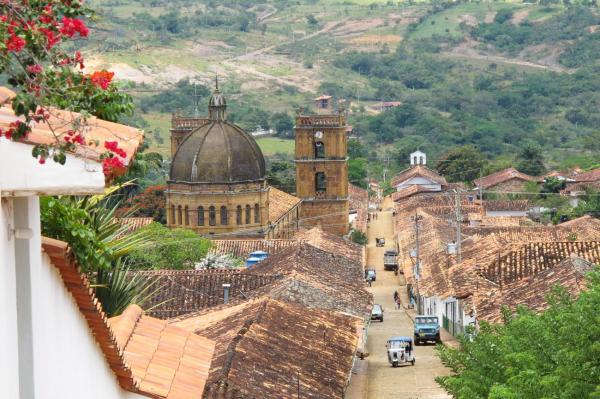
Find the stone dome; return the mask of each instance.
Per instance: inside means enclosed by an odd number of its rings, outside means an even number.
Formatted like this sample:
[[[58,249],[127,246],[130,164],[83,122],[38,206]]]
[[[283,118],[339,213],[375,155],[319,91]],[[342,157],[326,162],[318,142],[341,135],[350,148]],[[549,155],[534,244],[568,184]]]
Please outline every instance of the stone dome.
[[[217,87],[209,101],[209,122],[191,132],[179,146],[172,160],[170,175],[170,180],[174,182],[201,183],[223,183],[260,181],[265,179],[266,171],[263,154],[255,140],[241,128],[227,121],[225,116],[226,102]]]
[[[252,181],[265,179],[265,162],[262,152],[253,138],[237,126],[224,121],[211,121],[211,122],[191,132],[179,147],[172,161],[170,177],[172,181],[195,183],[222,183]]]

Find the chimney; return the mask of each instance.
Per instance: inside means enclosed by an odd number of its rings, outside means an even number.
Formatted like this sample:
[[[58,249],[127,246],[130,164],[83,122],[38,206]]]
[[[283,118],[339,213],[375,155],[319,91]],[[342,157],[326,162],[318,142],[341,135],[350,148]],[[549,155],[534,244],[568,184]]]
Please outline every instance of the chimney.
[[[229,300],[229,293],[231,285],[232,284],[225,283],[223,284],[222,285],[223,289],[223,293],[224,297],[223,296],[224,302],[224,304],[228,304]]]

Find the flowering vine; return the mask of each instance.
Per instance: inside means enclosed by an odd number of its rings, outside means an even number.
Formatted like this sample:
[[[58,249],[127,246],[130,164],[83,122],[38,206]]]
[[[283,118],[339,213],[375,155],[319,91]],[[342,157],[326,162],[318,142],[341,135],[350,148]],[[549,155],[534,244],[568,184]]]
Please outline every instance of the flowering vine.
[[[21,140],[27,136],[35,124],[49,121],[53,116],[53,110],[57,108],[68,111],[78,112],[79,116],[68,121],[67,129],[61,126],[60,132],[48,125],[56,137],[52,144],[34,146],[32,154],[43,164],[49,158],[64,165],[67,152],[75,151],[77,146],[95,146],[99,144],[86,139],[85,132],[88,118],[92,115],[115,122],[120,115],[132,113],[133,107],[130,96],[119,92],[113,81],[114,74],[107,71],[97,71],[90,74],[84,73],[84,59],[79,51],[69,53],[61,48],[62,43],[89,37],[90,31],[85,22],[93,13],[89,8],[85,7],[82,0],[0,0],[0,73],[7,75],[9,83],[20,91],[12,101],[13,112],[22,119],[12,123],[5,129],[0,129],[0,135],[13,140]],[[107,142],[101,156],[106,176],[114,169],[123,166],[124,151],[113,142]]]

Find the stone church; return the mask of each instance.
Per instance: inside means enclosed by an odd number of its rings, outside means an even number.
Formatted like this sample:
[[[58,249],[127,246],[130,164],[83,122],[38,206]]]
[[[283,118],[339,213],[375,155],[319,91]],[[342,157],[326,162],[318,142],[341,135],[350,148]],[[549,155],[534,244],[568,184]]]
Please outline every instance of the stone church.
[[[320,226],[325,230],[341,235],[348,233],[348,171],[346,153],[346,126],[344,112],[333,113],[329,99],[316,101],[318,114],[308,114],[298,111],[296,118],[296,197],[268,185],[266,179],[265,159],[254,138],[238,126],[227,121],[227,103],[217,85],[209,100],[207,117],[189,117],[173,114],[171,126],[171,149],[172,161],[166,193],[167,199],[167,226],[172,227],[189,228],[203,235],[219,238],[290,238],[301,228]]]

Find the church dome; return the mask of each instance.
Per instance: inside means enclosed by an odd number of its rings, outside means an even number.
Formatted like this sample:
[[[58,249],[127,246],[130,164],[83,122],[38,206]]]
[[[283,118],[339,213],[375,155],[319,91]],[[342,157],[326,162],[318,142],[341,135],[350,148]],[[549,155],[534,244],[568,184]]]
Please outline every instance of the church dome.
[[[170,173],[170,180],[176,182],[199,183],[224,183],[257,181],[265,179],[266,172],[264,157],[259,147],[254,139],[240,127],[226,121],[226,101],[217,87],[209,101],[209,122],[191,132],[179,146],[173,158]]]

